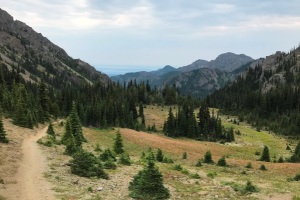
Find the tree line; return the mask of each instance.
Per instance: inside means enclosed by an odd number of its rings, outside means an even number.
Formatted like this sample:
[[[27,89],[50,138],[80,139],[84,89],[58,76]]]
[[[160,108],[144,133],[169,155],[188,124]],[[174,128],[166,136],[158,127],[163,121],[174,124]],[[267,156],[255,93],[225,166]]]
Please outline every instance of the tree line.
[[[104,128],[113,126],[130,128],[135,129],[145,129],[143,110],[137,110],[137,106],[140,105],[140,108],[146,105],[152,104],[165,105],[175,104],[180,101],[181,96],[174,86],[167,86],[162,90],[150,87],[149,83],[141,83],[137,84],[136,81],[131,81],[127,84],[123,84],[110,82],[106,85],[100,82],[73,85],[71,84],[61,85],[60,89],[56,89],[48,82],[44,82],[43,79],[37,83],[26,81],[21,77],[19,68],[14,68],[10,71],[5,64],[1,63],[0,72],[0,105],[3,109],[4,115],[13,119],[13,123],[23,127],[32,128],[39,123],[47,122],[51,118],[66,117],[71,111],[73,101],[76,101],[76,108],[78,111],[78,115],[83,125],[87,126],[100,127]]]

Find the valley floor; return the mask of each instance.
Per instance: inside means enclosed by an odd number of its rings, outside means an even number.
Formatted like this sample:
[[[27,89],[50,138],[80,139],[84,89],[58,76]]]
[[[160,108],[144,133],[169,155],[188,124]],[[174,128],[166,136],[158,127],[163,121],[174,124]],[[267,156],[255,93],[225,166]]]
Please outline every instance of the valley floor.
[[[111,200],[118,199],[130,199],[128,188],[129,183],[143,166],[140,162],[141,153],[151,147],[155,152],[159,147],[166,156],[173,159],[174,164],[156,163],[164,177],[164,184],[170,191],[172,200],[179,199],[265,199],[298,200],[300,195],[299,182],[287,180],[300,172],[300,164],[264,162],[257,161],[259,157],[258,152],[262,152],[263,146],[267,145],[270,150],[271,160],[277,160],[281,156],[287,158],[293,153],[285,148],[289,144],[293,150],[295,146],[295,141],[285,139],[264,131],[258,132],[245,123],[235,124],[231,122],[234,117],[223,117],[223,124],[227,127],[231,126],[236,130],[240,130],[241,135],[235,135],[236,142],[223,144],[218,143],[204,142],[181,138],[177,139],[169,138],[161,134],[140,132],[128,129],[119,129],[123,138],[125,149],[129,154],[134,163],[130,166],[118,165],[117,170],[106,170],[110,176],[110,180],[82,178],[71,174],[68,163],[71,157],[64,155],[64,146],[58,145],[51,147],[40,145],[44,160],[40,160],[42,169],[47,169],[45,173],[41,170],[35,169],[40,174],[44,175],[37,180],[45,178],[50,182],[51,189],[48,198],[50,199],[52,191],[55,195],[55,198],[65,200],[75,199],[90,200],[107,199]],[[4,179],[4,184],[0,185],[0,196],[7,197],[9,187],[17,188],[19,180],[8,177],[14,173],[21,157],[21,150],[14,149],[17,154],[7,154],[10,150],[1,145],[0,178]],[[94,150],[97,144],[103,149],[112,148],[117,129],[110,129],[102,130],[91,128],[83,128],[84,135],[89,142],[84,144],[84,149],[91,151],[96,155],[102,153]],[[149,106],[145,109],[146,121],[149,125],[155,124],[160,130],[170,108],[164,107]],[[215,162],[224,155],[229,166],[223,167],[207,164],[200,167],[195,166],[197,160],[202,158],[209,149]],[[245,192],[243,189],[249,179],[259,190],[256,192]],[[55,125],[54,128],[58,138],[64,133],[64,126]],[[8,136],[12,135],[10,130],[18,128],[6,122]],[[18,146],[22,143],[21,139],[13,140],[12,145]],[[173,169],[176,164],[182,166],[183,170],[179,171]],[[28,138],[30,134],[29,130],[25,129],[24,138]],[[263,171],[259,169],[262,164],[266,165],[267,171]],[[31,137],[27,142],[37,145]],[[187,159],[182,158],[183,151],[187,153]],[[252,168],[244,167],[251,162]],[[12,170],[6,163],[13,165]],[[24,174],[28,173],[24,167]],[[1,172],[7,169],[6,173]],[[200,177],[195,176],[196,172]]]

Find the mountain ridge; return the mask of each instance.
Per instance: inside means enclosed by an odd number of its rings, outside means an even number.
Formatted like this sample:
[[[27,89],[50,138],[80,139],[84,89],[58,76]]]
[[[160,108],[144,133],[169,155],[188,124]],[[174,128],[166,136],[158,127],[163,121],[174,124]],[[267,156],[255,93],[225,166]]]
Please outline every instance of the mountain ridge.
[[[220,55],[214,60],[208,61],[199,59],[188,65],[182,67],[176,68],[167,65],[163,68],[159,69],[155,71],[147,72],[144,71],[132,73],[127,73],[123,75],[113,76],[111,78],[113,81],[123,83],[123,82],[127,83],[130,81],[134,80],[139,83],[140,82],[148,82],[151,86],[159,88],[163,88],[167,85],[171,85],[175,84],[179,89],[181,93],[187,95],[191,95],[195,97],[199,97],[203,98],[208,94],[224,86],[226,82],[232,79],[233,74],[232,72],[242,66],[253,61],[252,58],[243,54],[236,54],[228,52]],[[206,80],[201,84],[201,79]],[[203,83],[207,81],[208,86]],[[189,89],[194,87],[194,90]],[[208,76],[210,80],[207,79]]]
[[[62,84],[71,84],[86,83],[90,84],[96,81],[99,81],[106,85],[110,81],[108,76],[98,71],[88,63],[79,59],[74,59],[67,54],[66,51],[53,43],[48,39],[21,21],[14,20],[12,16],[0,8],[0,54],[2,63],[6,65],[10,70],[15,69],[20,71],[20,75],[26,80],[35,83],[39,82],[42,76],[45,82],[55,87],[57,87]],[[54,80],[59,83],[55,86],[53,84]]]

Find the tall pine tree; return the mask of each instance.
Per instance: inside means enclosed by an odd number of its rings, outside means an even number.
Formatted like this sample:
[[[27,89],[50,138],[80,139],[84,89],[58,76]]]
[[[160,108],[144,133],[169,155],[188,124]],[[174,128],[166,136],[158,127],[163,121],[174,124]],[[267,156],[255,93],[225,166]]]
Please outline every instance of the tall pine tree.
[[[74,101],[72,104],[71,112],[68,118],[69,118],[71,132],[75,139],[76,145],[77,147],[81,147],[82,146],[82,142],[86,142],[86,140],[83,135],[82,128],[78,115],[76,107],[76,103]]]

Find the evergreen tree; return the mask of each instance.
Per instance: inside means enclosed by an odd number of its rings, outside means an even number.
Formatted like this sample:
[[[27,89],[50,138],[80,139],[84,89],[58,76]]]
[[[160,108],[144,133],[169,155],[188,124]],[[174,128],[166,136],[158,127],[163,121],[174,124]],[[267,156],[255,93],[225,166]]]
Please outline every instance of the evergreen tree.
[[[4,143],[8,143],[9,141],[6,136],[6,133],[4,129],[2,118],[1,113],[0,115],[0,142]]]
[[[217,163],[217,166],[227,166],[227,162],[226,161],[225,156],[224,156],[220,158]]]
[[[70,122],[70,126],[71,132],[75,139],[76,145],[77,147],[81,147],[82,146],[82,142],[85,142],[86,140],[83,135],[82,128],[78,115],[76,107],[76,103],[74,101],[72,104],[71,112],[68,118],[69,118]]]
[[[45,84],[43,80],[42,80],[39,85],[39,91],[38,95],[41,107],[41,111],[42,115],[39,121],[43,123],[49,119],[49,112],[50,98],[49,98],[47,89]]]
[[[264,147],[261,158],[260,157],[260,161],[270,162],[270,158],[269,149],[267,146],[264,146]]]
[[[119,160],[119,163],[123,165],[131,165],[131,160],[128,154],[126,153],[122,153]]]
[[[202,162],[210,164],[214,163],[213,159],[212,161],[212,156],[210,151],[207,151],[204,156],[204,161]]]
[[[158,149],[157,152],[156,156],[156,160],[159,162],[163,162],[164,158],[164,157],[163,153],[161,149]]]
[[[165,131],[166,135],[172,137],[176,136],[175,133],[176,128],[175,125],[176,125],[175,118],[172,111],[172,108],[170,107],[167,121],[165,123]]]
[[[65,125],[65,131],[62,137],[61,142],[62,144],[66,145],[68,140],[71,136],[72,134],[71,130],[71,126],[69,118],[67,118]]]
[[[65,132],[60,142],[66,146],[65,153],[65,154],[69,155],[73,155],[74,154],[80,149],[76,144],[75,138],[73,134],[72,135],[70,119],[68,118],[65,124]]]
[[[110,159],[114,161],[116,161],[116,158],[109,148],[107,149],[105,149],[103,153],[99,156],[100,160],[104,162],[110,160]]]
[[[299,141],[296,147],[293,155],[291,156],[290,161],[295,163],[299,163],[300,161],[300,141]]]
[[[50,123],[47,130],[47,134],[53,137],[53,138],[57,138],[56,137],[53,127],[52,122],[50,122]]]
[[[132,182],[131,181],[129,187],[130,195],[131,197],[136,199],[155,200],[162,199],[160,200],[167,199],[171,196],[167,188],[164,187],[163,183],[163,179],[162,175],[159,170],[155,165],[154,156],[153,152],[150,152],[149,156],[148,157],[148,161],[147,166],[143,167],[145,168],[139,172],[134,178]]]
[[[122,136],[121,135],[120,131],[117,131],[117,132],[113,148],[115,153],[117,154],[121,154],[124,153],[123,144]]]
[[[144,116],[144,108],[142,102],[140,102],[139,107],[139,116],[142,117]]]
[[[66,141],[66,145],[65,154],[72,156],[73,155],[78,151],[81,150],[76,144],[76,142],[74,137],[71,133],[70,137],[68,137]]]

